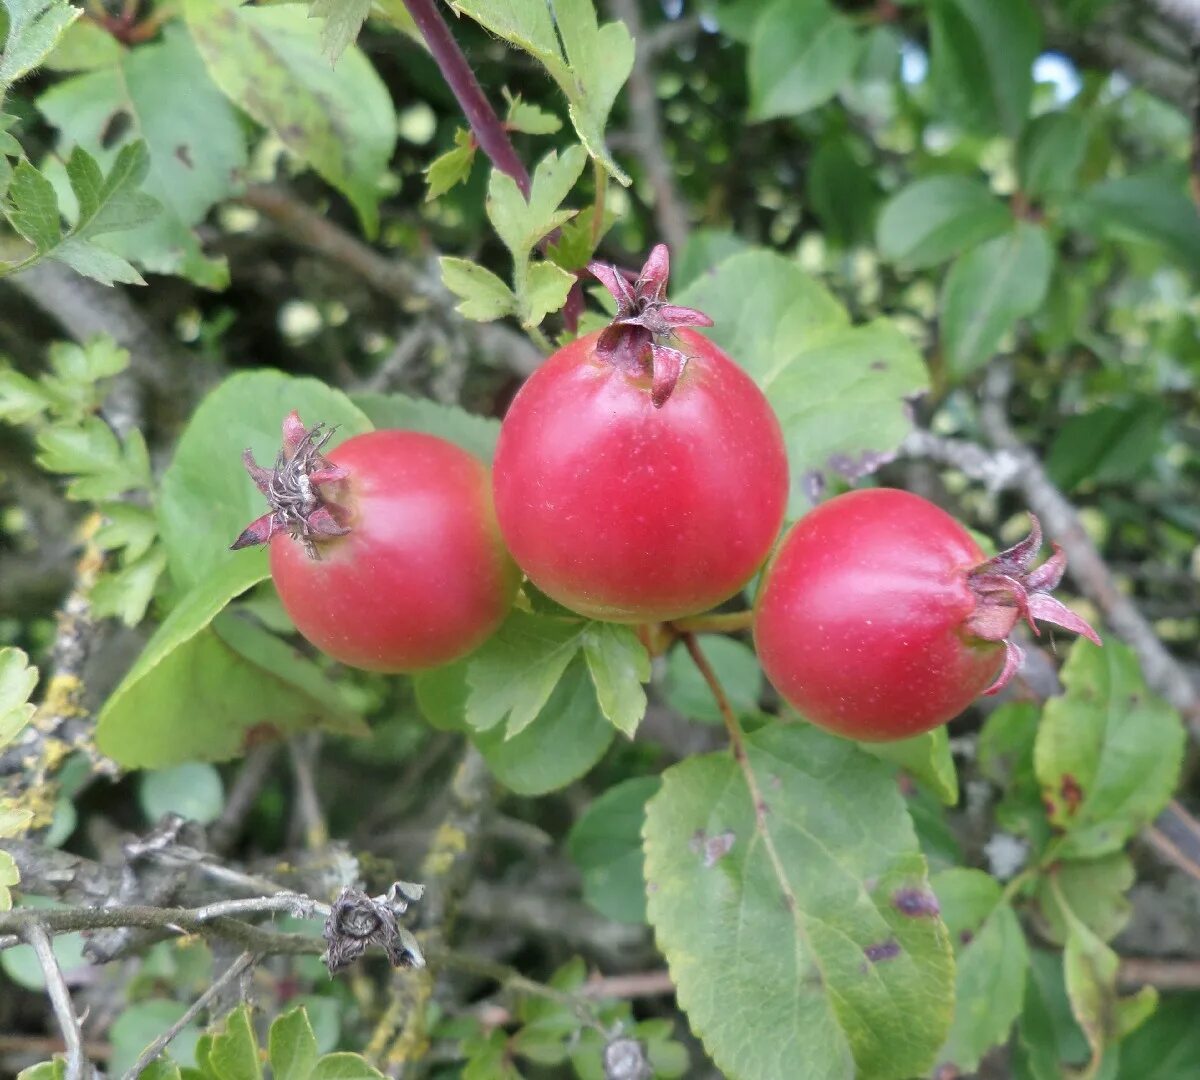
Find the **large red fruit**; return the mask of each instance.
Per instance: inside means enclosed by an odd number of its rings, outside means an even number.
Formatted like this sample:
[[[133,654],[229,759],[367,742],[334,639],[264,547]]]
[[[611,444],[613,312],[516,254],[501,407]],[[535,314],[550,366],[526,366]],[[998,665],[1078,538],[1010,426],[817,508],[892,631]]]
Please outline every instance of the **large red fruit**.
[[[387,672],[411,672],[452,662],[481,644],[503,620],[516,592],[519,575],[501,542],[492,507],[487,467],[471,455],[441,438],[409,431],[383,430],[352,437],[325,456],[320,452],[328,435],[319,427],[307,431],[294,412],[284,423],[285,448],[272,471],[258,468],[246,452],[247,467],[273,508],[238,537],[235,548],[269,541],[272,576],[282,602],[302,635],[331,657],[354,667]]]
[[[514,557],[536,586],[568,608],[594,618],[622,622],[665,621],[707,610],[736,593],[763,563],[781,527],[787,496],[787,462],[780,427],[767,401],[747,374],[705,337],[678,325],[708,323],[702,315],[665,304],[666,248],[658,248],[633,288],[608,267],[593,268],[617,294],[621,306],[613,327],[566,345],[537,370],[517,395],[503,423],[494,466],[495,503],[502,533]],[[662,345],[676,333],[679,349]]]
[[[1100,642],[1089,625],[1047,594],[1060,581],[1066,560],[1059,548],[1041,567],[1030,569],[1042,542],[1037,519],[1028,538],[989,561],[965,529],[943,510],[916,495],[893,489],[869,489],[839,496],[814,509],[789,532],[767,570],[755,606],[754,638],[765,673],[783,697],[811,722],[848,737],[871,741],[899,739],[927,731],[953,718],[981,693],[997,691],[1018,668],[1022,651],[1006,638],[1020,619],[1049,621]]]

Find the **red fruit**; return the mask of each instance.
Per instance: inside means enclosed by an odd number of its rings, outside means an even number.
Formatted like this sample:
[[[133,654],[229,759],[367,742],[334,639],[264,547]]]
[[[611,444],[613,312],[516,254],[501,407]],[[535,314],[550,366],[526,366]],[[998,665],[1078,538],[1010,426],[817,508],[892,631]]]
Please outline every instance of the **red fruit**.
[[[592,268],[619,297],[619,314],[612,327],[569,343],[537,370],[517,395],[503,423],[494,466],[495,503],[502,533],[518,564],[541,590],[570,609],[595,618],[620,622],[666,621],[709,609],[739,591],[764,561],[781,527],[787,495],[787,461],[780,428],[769,404],[750,378],[712,342],[688,329],[677,331],[678,349],[661,344],[682,324],[707,324],[704,315],[665,304],[666,248],[659,247],[633,288],[612,268]]]
[[[905,738],[932,729],[957,715],[979,695],[1000,690],[1020,665],[1021,649],[1006,639],[1018,620],[1043,619],[1101,642],[1089,625],[1047,594],[1060,581],[1066,560],[1059,548],[1040,568],[1029,569],[1042,543],[1036,517],[1030,537],[989,561],[961,524],[932,503],[902,490],[872,489],[841,495],[814,509],[788,533],[767,570],[755,606],[754,638],[765,673],[782,696],[812,723],[857,740],[880,741]]]
[[[272,471],[258,468],[247,450],[246,465],[273,508],[244,531],[233,547],[269,542],[272,577],[285,608],[304,637],[335,659],[354,667],[387,672],[415,671],[449,663],[479,646],[503,620],[516,592],[519,576],[501,541],[492,508],[487,468],[473,456],[441,438],[407,431],[383,430],[352,437],[325,456],[320,452],[330,434],[319,427],[306,431],[296,412],[284,422],[285,447]]]

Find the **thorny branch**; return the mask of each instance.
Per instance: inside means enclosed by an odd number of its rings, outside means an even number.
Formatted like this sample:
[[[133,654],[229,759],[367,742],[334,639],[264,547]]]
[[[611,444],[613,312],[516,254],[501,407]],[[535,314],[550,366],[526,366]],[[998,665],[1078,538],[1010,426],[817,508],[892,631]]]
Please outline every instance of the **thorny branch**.
[[[468,121],[479,145],[497,169],[513,178],[522,194],[528,199],[530,192],[530,178],[506,131],[483,92],[470,65],[438,9],[436,0],[402,0],[409,12]]]
[[[984,408],[984,428],[999,448],[993,451],[967,441],[943,438],[926,431],[916,431],[906,439],[900,451],[903,456],[924,458],[952,466],[992,490],[1019,489],[1030,510],[1039,517],[1047,535],[1061,545],[1067,556],[1067,571],[1083,594],[1096,605],[1115,634],[1136,652],[1149,686],[1185,716],[1195,737],[1200,740],[1200,691],[1180,664],[1162,644],[1133,601],[1120,591],[1108,566],[1087,533],[1074,506],[1052,482],[1039,459],[1015,437],[1002,408],[991,404]]]
[[[192,1004],[186,1011],[145,1049],[122,1080],[135,1080],[163,1052],[182,1030],[198,1016],[200,1012],[221,995],[225,989],[235,982],[261,959],[261,955],[251,952],[243,952],[229,966]]]
[[[44,976],[47,990],[67,1050],[66,1074],[67,1080],[85,1080],[93,1073],[84,1052],[82,1029],[61,969],[53,951],[49,932],[40,922],[34,921],[22,927],[21,938],[33,948]]]

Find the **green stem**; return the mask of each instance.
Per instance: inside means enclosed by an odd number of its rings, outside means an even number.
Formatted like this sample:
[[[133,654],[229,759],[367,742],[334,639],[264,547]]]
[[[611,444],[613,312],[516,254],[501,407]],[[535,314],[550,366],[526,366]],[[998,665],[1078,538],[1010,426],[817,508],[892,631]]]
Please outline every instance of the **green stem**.
[[[706,633],[734,633],[750,629],[753,624],[753,610],[746,610],[737,612],[705,614],[673,621],[669,625],[672,629],[681,634]]]

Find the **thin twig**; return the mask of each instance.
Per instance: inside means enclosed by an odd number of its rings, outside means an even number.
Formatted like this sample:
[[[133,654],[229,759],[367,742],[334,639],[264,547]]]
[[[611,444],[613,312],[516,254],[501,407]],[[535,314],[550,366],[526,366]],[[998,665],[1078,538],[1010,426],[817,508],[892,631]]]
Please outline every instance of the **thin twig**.
[[[407,8],[464,114],[480,147],[498,169],[513,178],[522,194],[528,199],[530,191],[530,178],[505,129],[483,92],[468,62],[437,7],[436,0],[402,0]]]
[[[436,271],[422,273],[409,264],[384,256],[282,188],[271,185],[254,185],[242,195],[242,202],[264,215],[292,240],[351,270],[369,286],[408,310],[424,310],[458,338],[470,340],[479,353],[495,359],[520,376],[528,375],[541,364],[543,357],[525,336],[501,324],[472,322],[454,312],[455,299],[443,285]]]
[[[1148,685],[1183,714],[1195,738],[1200,739],[1200,691],[1182,666],[1166,648],[1131,599],[1120,591],[1101,553],[1088,534],[1074,506],[1052,481],[1039,458],[1020,442],[1009,422],[1005,400],[1011,385],[1011,371],[1006,365],[996,365],[988,374],[980,417],[985,432],[1000,450],[1016,456],[1020,466],[1015,483],[1025,497],[1030,510],[1038,516],[1047,535],[1062,547],[1067,557],[1067,571],[1082,593],[1100,609],[1109,627],[1136,653]]]
[[[251,952],[244,952],[208,987],[176,1021],[153,1041],[140,1055],[130,1070],[125,1073],[123,1080],[135,1080],[159,1056],[184,1028],[188,1024],[229,986],[260,959],[259,955]]]
[[[266,897],[249,900],[223,901],[198,908],[176,908],[139,905],[22,910],[0,913],[0,951],[20,943],[31,924],[38,923],[46,933],[54,935],[89,930],[135,927],[175,934],[193,934],[233,941],[248,951],[265,954],[320,954],[323,950],[322,940],[305,934],[269,931],[232,917],[236,914],[296,912],[302,916],[327,916],[330,908],[297,893],[283,897]]]
[[[1144,985],[1152,985],[1161,990],[1200,990],[1200,960],[1183,960],[1152,958],[1123,958],[1118,971],[1118,980],[1123,987],[1132,988]]]
[[[21,936],[34,950],[44,975],[47,991],[66,1046],[66,1080],[84,1080],[92,1074],[92,1068],[85,1055],[81,1026],[61,969],[53,951],[50,935],[46,927],[36,920],[30,920],[23,929]]]
[[[634,59],[628,82],[629,100],[634,150],[642,163],[654,194],[654,213],[659,234],[673,252],[680,254],[686,245],[690,229],[686,210],[675,184],[675,171],[667,157],[651,59],[643,41],[644,32],[637,0],[609,0],[610,10],[615,17],[624,22],[636,43]]]
[[[1087,533],[1074,506],[1052,482],[1037,456],[1019,442],[1009,425],[1005,411],[994,399],[983,410],[984,429],[997,445],[995,452],[965,440],[946,439],[926,431],[914,432],[901,447],[902,455],[922,457],[952,466],[995,491],[1014,488],[1021,492],[1030,510],[1037,514],[1048,537],[1058,543],[1067,554],[1067,570],[1081,593],[1099,608],[1111,630],[1137,654],[1148,685],[1184,715],[1196,739],[1200,739],[1200,692],[1180,662],[1166,649],[1133,601],[1119,589],[1106,562]]]
[[[295,810],[297,827],[302,834],[303,843],[311,850],[317,850],[327,845],[329,838],[328,830],[316,788],[315,769],[321,741],[320,733],[313,732],[298,739],[290,740],[287,747],[295,783]]]
[[[209,830],[208,839],[210,851],[219,854],[228,851],[237,841],[247,818],[252,810],[262,789],[271,775],[271,768],[279,749],[277,744],[265,744],[252,749],[243,761],[229,791],[221,815]]]

